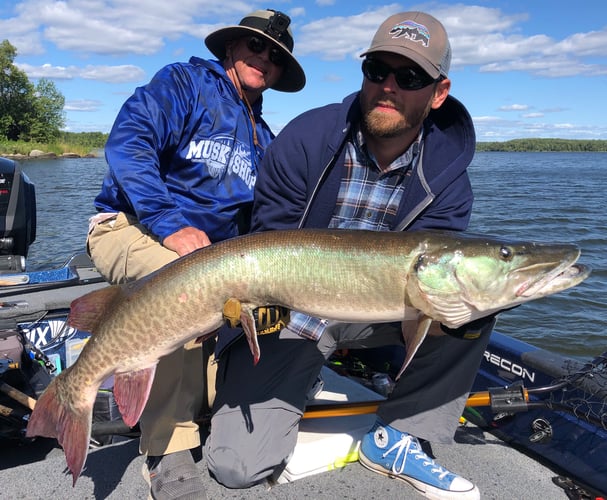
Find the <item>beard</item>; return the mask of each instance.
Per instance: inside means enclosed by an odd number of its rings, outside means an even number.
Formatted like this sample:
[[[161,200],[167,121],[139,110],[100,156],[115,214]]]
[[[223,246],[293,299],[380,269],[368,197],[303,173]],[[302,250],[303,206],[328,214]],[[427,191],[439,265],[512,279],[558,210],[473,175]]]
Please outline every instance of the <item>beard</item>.
[[[363,123],[367,132],[373,136],[381,138],[391,138],[396,137],[410,130],[418,130],[427,116],[431,108],[430,101],[424,108],[412,110],[406,115],[400,106],[388,99],[380,99],[373,103],[368,104],[363,111]],[[386,113],[376,108],[378,103],[387,104],[391,105],[395,112],[391,113]]]

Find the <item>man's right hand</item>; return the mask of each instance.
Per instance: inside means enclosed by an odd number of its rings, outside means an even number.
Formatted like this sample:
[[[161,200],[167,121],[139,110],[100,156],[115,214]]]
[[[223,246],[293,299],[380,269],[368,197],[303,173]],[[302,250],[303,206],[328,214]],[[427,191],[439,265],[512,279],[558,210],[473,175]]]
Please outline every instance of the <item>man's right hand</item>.
[[[210,245],[211,242],[206,233],[203,231],[193,227],[186,227],[166,237],[163,241],[163,246],[177,253],[180,257],[188,254],[196,250]]]

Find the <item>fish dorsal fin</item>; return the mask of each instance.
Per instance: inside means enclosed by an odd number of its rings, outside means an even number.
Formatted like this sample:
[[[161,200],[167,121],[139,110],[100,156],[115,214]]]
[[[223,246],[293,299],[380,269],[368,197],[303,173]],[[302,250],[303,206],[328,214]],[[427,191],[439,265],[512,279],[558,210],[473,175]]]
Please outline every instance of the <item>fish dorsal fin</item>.
[[[123,294],[123,288],[119,285],[112,285],[86,294],[72,301],[67,322],[71,326],[80,330],[92,333],[96,330],[101,320],[106,316],[107,312],[117,300],[121,298]]]
[[[114,377],[114,395],[124,422],[130,427],[136,425],[147,402],[154,377],[156,365],[147,368],[130,372],[116,373]]]

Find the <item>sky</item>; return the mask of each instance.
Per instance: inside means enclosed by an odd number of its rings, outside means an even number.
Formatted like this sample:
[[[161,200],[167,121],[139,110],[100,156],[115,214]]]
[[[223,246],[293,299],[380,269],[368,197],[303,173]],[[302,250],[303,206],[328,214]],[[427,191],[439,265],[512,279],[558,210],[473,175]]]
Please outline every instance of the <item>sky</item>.
[[[269,0],[245,2],[238,0],[0,0],[0,40],[7,39],[18,51],[14,62],[35,84],[39,78],[51,79],[65,98],[66,130],[74,132],[109,132],[120,107],[136,87],[146,84],[162,66],[177,61],[186,61],[192,56],[213,58],[203,42],[207,34],[221,27],[238,24],[241,18],[255,9],[272,8],[290,15],[295,41],[294,54],[306,72],[307,86],[299,93],[284,93],[271,90],[264,93],[264,118],[276,133],[294,117],[308,109],[339,101],[361,87],[360,54],[368,47],[377,28],[389,16],[412,9],[431,13],[443,23],[451,40],[453,55],[449,76],[452,81],[451,94],[464,103],[473,117],[478,141],[501,141],[528,137],[607,140],[607,2],[603,0],[511,0],[474,0],[467,2],[394,3],[360,0]]]

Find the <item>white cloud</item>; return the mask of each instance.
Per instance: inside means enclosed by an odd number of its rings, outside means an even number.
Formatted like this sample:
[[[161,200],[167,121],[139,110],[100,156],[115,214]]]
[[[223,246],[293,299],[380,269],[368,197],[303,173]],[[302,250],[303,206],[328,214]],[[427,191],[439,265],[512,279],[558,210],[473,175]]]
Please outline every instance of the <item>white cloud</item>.
[[[484,115],[486,116],[477,116],[473,117],[474,124],[475,123],[496,123],[502,122],[506,121],[502,118],[494,116],[490,116]]]
[[[478,69],[482,72],[490,72],[501,73],[515,71],[527,72],[537,76],[553,78],[557,77],[580,76],[599,76],[607,74],[607,66],[595,64],[585,64],[573,58],[562,55],[556,57],[532,57],[507,60],[484,65]]]
[[[103,104],[101,101],[88,99],[79,99],[77,100],[71,100],[66,102],[64,106],[64,110],[69,111],[80,111],[84,112],[93,111],[97,111]]]
[[[524,73],[546,85],[545,96],[525,97],[524,88],[492,99],[489,91],[485,101],[465,100],[470,107],[476,106],[478,116],[473,119],[479,137],[521,137],[525,132],[558,136],[579,133],[578,137],[607,137],[606,127],[596,126],[567,128],[568,121],[597,122],[583,116],[590,106],[580,106],[559,94],[559,83],[546,80],[568,77],[593,77],[597,84],[597,94],[606,89],[604,77],[607,73],[607,27],[602,19],[592,23],[598,30],[572,33],[577,25],[572,23],[567,34],[549,36],[545,33],[562,33],[561,29],[543,33],[540,23],[529,23],[525,4],[509,4],[510,11],[486,7],[487,1],[476,5],[437,3],[416,4],[367,2],[361,3],[332,0],[318,0],[307,3],[282,0],[273,7],[289,13],[293,19],[297,56],[311,56],[309,61],[303,61],[307,71],[319,58],[325,61],[354,60],[358,64],[358,55],[367,48],[379,24],[396,12],[419,9],[432,13],[442,21],[450,35],[453,51],[452,69],[456,72],[465,71],[484,81],[495,82],[504,73]],[[31,78],[52,78],[72,89],[74,79],[112,83],[127,82],[119,88],[106,87],[113,97],[123,90],[126,96],[132,87],[127,84],[144,82],[163,63],[182,58],[183,50],[194,41],[196,49],[204,50],[202,40],[211,30],[231,24],[253,10],[269,6],[263,1],[181,0],[177,3],[164,0],[18,0],[3,3],[0,36],[9,40],[17,49],[16,63]],[[67,111],[92,111],[101,94],[95,93],[92,99],[68,101]],[[331,82],[350,81],[331,64],[321,81],[328,90]],[[550,113],[565,112],[560,126],[537,122],[541,120],[549,121]],[[101,107],[109,115],[98,120],[111,122],[111,113],[118,104],[106,105]],[[500,103],[530,102],[519,109],[512,106],[496,109]],[[310,71],[309,88],[322,78]],[[572,109],[555,107],[552,102],[564,103]],[[319,17],[348,11],[357,14]],[[490,116],[490,112],[514,119]],[[357,79],[351,86],[353,90],[358,84]],[[280,120],[290,119],[282,113]]]
[[[101,81],[111,83],[116,83],[135,82],[143,80],[145,76],[145,72],[139,67],[131,65],[105,66],[93,66],[91,65],[84,68],[80,71],[80,77],[85,79]]]
[[[304,7],[298,7],[291,9],[287,12],[292,19],[297,17],[301,17],[305,15],[306,11]]]
[[[141,68],[131,65],[122,65],[112,66],[96,65],[98,66],[89,65],[84,67],[72,66],[67,67],[44,64],[40,66],[34,66],[27,64],[16,64],[17,67],[26,73],[29,78],[49,78],[60,80],[67,80],[77,78],[92,80],[109,83],[118,83],[137,82],[145,79],[145,73]]]
[[[525,104],[511,104],[513,105],[502,106],[498,109],[501,111],[523,111],[529,109],[529,106]]]
[[[180,0],[178,9],[174,3],[163,0],[146,0],[144,5],[138,0],[123,0],[116,2],[109,8],[103,0],[67,0],[61,1],[39,0],[23,0],[14,7],[15,17],[0,21],[0,32],[16,46],[22,55],[37,54],[43,52],[44,42],[51,43],[60,49],[86,54],[118,55],[123,54],[154,54],[164,46],[166,39],[173,39],[187,35],[202,39],[214,28],[234,23],[234,19],[241,17],[255,8],[249,2],[210,0]]]
[[[602,31],[593,31],[585,33],[577,33],[570,36],[557,43],[550,48],[546,50],[546,54],[553,54],[557,55],[563,53],[575,54],[581,57],[586,56],[607,56],[607,30]]]
[[[323,81],[330,82],[340,82],[344,80],[343,76],[338,74],[332,73],[331,74],[327,74],[323,76]]]
[[[607,74],[607,65],[591,61],[590,57],[607,55],[607,30],[573,34],[560,41],[541,33],[526,35],[521,33],[520,24],[528,19],[527,13],[506,15],[503,10],[471,5],[457,4],[441,7],[424,9],[441,19],[449,35],[453,51],[452,68],[459,69],[469,66],[478,66],[481,72],[503,72],[520,71],[543,77],[554,78],[577,75],[600,76]],[[301,27],[298,40],[298,53],[302,55],[317,55],[326,60],[340,60],[350,57],[356,57],[367,48],[378,26],[389,16],[403,10],[400,4],[390,4],[379,8],[374,8],[353,16],[329,17],[306,24]]]
[[[342,60],[348,57],[355,58],[368,47],[373,36],[379,25],[389,16],[401,10],[400,6],[395,3],[378,8],[374,8],[353,16],[336,16],[320,19],[301,26],[297,44],[298,48],[297,53],[303,55],[316,55],[325,60]]]
[[[23,0],[14,7],[15,17],[0,21],[0,31],[18,50],[19,55],[43,54],[47,43],[87,58],[93,55],[117,56],[122,55],[154,55],[164,48],[167,41],[186,36],[202,39],[211,31],[255,9],[266,7],[241,1],[227,2],[220,0],[181,0],[177,10],[174,4],[165,0],[147,0],[143,9],[140,0],[122,0],[109,7],[102,0]],[[450,35],[453,52],[452,69],[478,65],[481,72],[500,72],[519,71],[550,78],[575,75],[600,76],[607,74],[607,66],[589,58],[607,56],[607,29],[573,34],[559,41],[541,33],[523,35],[520,26],[529,17],[525,12],[506,14],[500,9],[459,3],[452,5],[430,5],[426,10],[441,19]],[[367,48],[376,29],[388,16],[403,10],[403,4],[393,3],[370,8],[356,15],[326,17],[297,27],[296,53],[303,56],[315,55],[325,60],[339,60],[356,57]],[[305,15],[305,7],[297,6],[289,10],[293,17]],[[332,6],[335,0],[316,0],[318,6]]]

